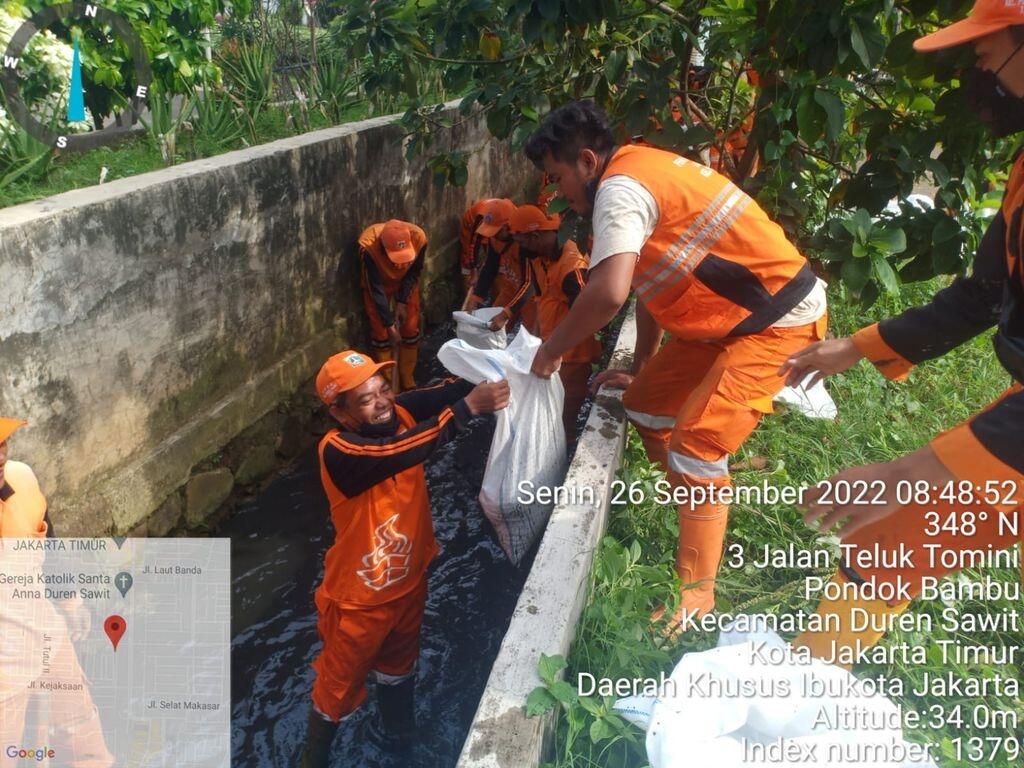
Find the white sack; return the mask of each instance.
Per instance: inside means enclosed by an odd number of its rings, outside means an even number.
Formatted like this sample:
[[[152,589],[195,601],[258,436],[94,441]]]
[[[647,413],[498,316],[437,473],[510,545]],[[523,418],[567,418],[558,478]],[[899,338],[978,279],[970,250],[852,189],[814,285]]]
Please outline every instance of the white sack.
[[[844,752],[841,760],[832,759],[829,745],[854,745],[861,749],[875,745],[897,745],[886,750],[891,757],[906,745],[898,722],[897,707],[884,696],[867,690],[846,670],[815,659],[808,663],[801,657],[791,655],[788,643],[763,627],[752,633],[723,630],[717,649],[686,654],[677,665],[659,697],[631,697],[617,701],[615,707],[626,719],[647,730],[646,746],[651,768],[798,768],[934,768],[934,763],[896,760],[850,760]],[[859,710],[875,713],[873,717],[887,716],[881,729],[871,731],[825,723],[821,713],[825,710],[834,722],[838,713]],[[793,760],[780,751],[763,762],[751,744],[775,745],[777,751],[789,746]],[[795,746],[813,748],[812,759]],[[753,652],[763,644],[769,651]]]
[[[532,483],[532,490],[557,487],[563,481],[566,462],[566,438],[562,421],[564,388],[557,374],[548,380],[532,376],[530,369],[540,340],[522,328],[506,349],[478,349],[461,339],[449,341],[438,351],[438,358],[451,373],[475,383],[508,379],[510,386],[510,406],[496,414],[496,424],[479,499],[485,513],[496,530],[501,545],[513,563],[518,565],[545,527],[552,508],[551,504],[523,504],[518,499],[523,495],[521,484]]]
[[[468,312],[459,311],[453,312],[453,318],[456,323],[456,334],[458,338],[477,348],[484,349],[505,349],[507,345],[507,336],[504,328],[497,331],[490,330],[489,323],[503,311],[503,307],[487,307]]]
[[[813,387],[807,388],[806,383],[815,374],[811,373],[799,384],[795,387],[786,386],[773,400],[788,405],[809,418],[829,420],[834,420],[838,413],[837,407],[825,388],[824,381],[818,381]]]

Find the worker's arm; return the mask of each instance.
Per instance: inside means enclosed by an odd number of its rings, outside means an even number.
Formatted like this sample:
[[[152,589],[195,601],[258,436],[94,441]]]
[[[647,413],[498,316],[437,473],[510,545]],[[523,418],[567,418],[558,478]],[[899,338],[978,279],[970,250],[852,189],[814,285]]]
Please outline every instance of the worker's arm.
[[[407,409],[417,421],[421,421],[436,416],[446,407],[451,406],[468,395],[473,390],[473,384],[461,378],[450,377],[437,384],[414,389],[406,391],[397,396],[396,400],[398,404]]]
[[[476,414],[490,413],[507,407],[509,396],[508,381],[483,383],[474,387],[468,395],[440,411],[437,415],[419,422],[410,428],[390,437],[368,437],[352,432],[337,432],[321,448],[324,464],[332,482],[345,497],[351,498],[398,473],[422,463],[436,450],[447,443],[459,432],[465,429]]]
[[[479,238],[475,231],[482,217],[473,215],[468,210],[461,220],[460,239],[460,262],[463,275],[467,275],[471,273],[476,257],[476,251],[479,245]]]
[[[477,304],[484,302],[490,294],[495,279],[497,275],[500,261],[500,255],[493,246],[489,245],[482,265],[479,270],[476,282],[470,299]]]
[[[390,303],[384,290],[379,271],[370,253],[361,248],[362,273],[364,289],[368,291],[384,327],[391,327],[394,323],[394,317],[390,307]]]
[[[580,292],[569,312],[555,329],[549,338],[537,351],[532,368],[532,373],[548,379],[557,368],[560,359],[564,354],[595,334],[611,321],[629,297],[633,271],[638,257],[637,253],[619,253],[603,260],[589,271],[587,284]]]
[[[529,259],[519,255],[520,263],[520,287],[503,308],[503,312],[506,321],[520,312],[525,304],[534,294],[534,274]]]
[[[818,372],[814,380],[846,370],[863,358],[867,358],[886,377],[893,380],[904,380],[915,365],[943,355],[995,325],[999,317],[1007,275],[1005,253],[1006,225],[1001,211],[989,225],[976,255],[972,275],[959,277],[948,287],[938,292],[930,303],[910,309],[895,317],[864,328],[851,337],[817,342],[788,359],[780,371],[788,374],[787,383],[792,385],[804,380],[809,373]]]
[[[424,245],[419,251],[415,260],[412,265],[403,277],[399,287],[397,298],[398,303],[406,304],[413,290],[417,285],[422,273],[424,267],[427,245]]]

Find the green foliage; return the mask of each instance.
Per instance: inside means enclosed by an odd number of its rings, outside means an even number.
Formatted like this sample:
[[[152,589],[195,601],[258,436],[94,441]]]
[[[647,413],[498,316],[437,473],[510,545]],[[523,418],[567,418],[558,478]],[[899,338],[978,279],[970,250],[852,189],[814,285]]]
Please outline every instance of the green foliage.
[[[882,223],[867,255],[853,256],[854,239],[844,236],[845,257],[832,242],[827,263],[836,278],[849,279],[853,294],[864,303],[907,282],[965,270],[983,225],[977,214],[999,201],[989,195],[1008,159],[1009,144],[993,142],[965,107],[956,74],[960,61],[914,54],[911,43],[918,36],[967,11],[968,0],[922,0],[898,5],[886,0],[809,3],[801,0],[680,0],[670,3],[561,0],[458,0],[417,4],[401,0],[357,0],[331,24],[355,56],[368,55],[375,65],[360,72],[365,91],[408,89],[417,66],[443,66],[443,83],[450,92],[464,92],[463,115],[484,114],[491,134],[520,146],[547,110],[573,99],[590,97],[606,108],[619,125],[621,138],[641,132],[650,142],[703,159],[711,149],[724,158],[723,170],[744,186],[802,246],[812,251],[836,231],[832,219],[845,220],[862,210]],[[438,130],[430,103],[417,93],[404,122],[414,140],[413,150],[431,152]],[[695,46],[714,69],[704,88],[694,92],[686,72]],[[904,203],[922,183],[933,187],[937,213]],[[727,142],[744,125],[750,130],[747,149],[730,154]],[[690,105],[676,122],[670,109],[673,103]],[[897,214],[882,214],[892,199],[903,201]]]

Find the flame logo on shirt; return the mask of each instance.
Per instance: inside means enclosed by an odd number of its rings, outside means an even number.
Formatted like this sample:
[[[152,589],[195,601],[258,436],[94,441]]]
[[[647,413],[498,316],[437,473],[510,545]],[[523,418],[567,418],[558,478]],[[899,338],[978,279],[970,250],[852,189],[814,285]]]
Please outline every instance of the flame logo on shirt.
[[[410,554],[412,547],[408,537],[394,530],[399,516],[397,513],[374,529],[374,550],[365,556],[362,561],[366,569],[357,571],[357,574],[369,588],[378,591],[386,588],[405,578],[409,573]]]

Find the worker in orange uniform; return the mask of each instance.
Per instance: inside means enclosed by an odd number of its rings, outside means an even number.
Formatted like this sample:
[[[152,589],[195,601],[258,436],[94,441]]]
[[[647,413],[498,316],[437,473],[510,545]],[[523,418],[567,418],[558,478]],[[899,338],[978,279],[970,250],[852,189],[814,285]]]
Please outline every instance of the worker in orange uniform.
[[[463,280],[463,293],[468,293],[475,284],[478,262],[481,253],[486,253],[489,243],[489,239],[478,234],[477,229],[484,219],[486,208],[496,200],[492,198],[488,198],[476,202],[462,214],[460,225],[460,267]]]
[[[474,387],[461,379],[449,379],[436,386],[406,391],[396,397],[385,373],[394,362],[375,363],[352,349],[330,357],[315,379],[318,394],[339,426],[326,434],[319,447],[322,482],[329,501],[336,537],[326,556],[324,578],[315,596],[323,648],[313,665],[316,672],[307,742],[301,761],[302,768],[327,767],[331,743],[340,723],[360,707],[366,698],[365,680],[371,672],[376,676],[379,709],[384,732],[407,744],[414,729],[415,667],[419,652],[419,636],[427,592],[426,569],[438,550],[433,531],[423,463],[434,451],[467,427],[476,415],[501,410],[509,401],[508,382],[484,383]]]
[[[361,267],[361,284],[365,309],[369,320],[374,359],[380,362],[392,359],[396,349],[401,388],[406,389],[415,388],[414,371],[416,366],[421,335],[421,322],[419,282],[425,260],[427,237],[423,230],[414,224],[393,219],[385,223],[369,226],[360,236],[358,242]]]
[[[506,326],[510,321],[522,318],[530,326],[533,322],[533,306],[529,304],[533,294],[534,278],[529,260],[521,256],[519,249],[507,226],[516,207],[509,199],[499,199],[486,206],[483,219],[477,230],[478,235],[489,238],[489,245],[473,292],[464,305],[465,311],[472,311],[488,300],[493,291],[495,295],[492,305],[503,309],[491,322],[491,330],[498,330]]]
[[[1024,156],[1019,153],[1010,173],[1000,212],[992,219],[976,253],[972,275],[956,279],[928,304],[863,329],[848,338],[820,342],[791,357],[783,369],[793,381],[815,371],[820,378],[846,370],[865,357],[889,380],[904,380],[916,364],[939,357],[996,325],[993,349],[1014,382],[998,399],[976,415],[933,439],[929,444],[895,461],[850,468],[825,481],[833,485],[866,481],[873,503],[843,504],[825,496],[825,484],[811,490],[805,498],[808,522],[820,521],[825,530],[847,518],[839,533],[852,556],[835,574],[835,593],[820,603],[817,614],[831,623],[831,631],[807,631],[793,641],[814,655],[851,665],[861,651],[880,640],[885,626],[921,592],[923,578],[939,579],[970,560],[1014,545],[1024,500],[1024,386],[1024,270],[1020,259],[1024,202]],[[1019,5],[998,0],[978,0],[968,18],[915,41],[917,51],[928,52],[972,44],[977,57],[976,66],[962,77],[968,102],[998,138],[1024,130],[1024,15]],[[878,601],[866,589],[906,585],[898,599]],[[888,562],[872,554],[897,552],[902,548],[906,557]],[[925,545],[937,546],[943,556],[930,555]],[[873,617],[856,625],[850,618],[855,615]]]
[[[0,649],[0,744],[5,746],[50,746],[61,758],[60,764],[76,768],[110,768],[115,762],[106,745],[99,714],[91,696],[89,683],[79,663],[72,641],[84,638],[90,631],[91,618],[80,597],[69,600],[0,600],[0,634],[5,648]],[[8,576],[38,577],[43,569],[44,551],[13,549],[11,539],[41,539],[54,537],[46,499],[30,466],[9,459],[9,440],[27,421],[0,417],[0,562]],[[51,695],[40,679],[44,674],[63,683],[61,716],[47,719],[45,712],[56,711],[44,698]],[[33,710],[40,713],[39,736],[25,732],[26,716],[31,705]],[[42,663],[48,657],[48,670]]]
[[[522,205],[513,212],[509,224],[510,231],[519,246],[520,253],[530,260],[538,293],[536,317],[536,329],[530,329],[546,341],[564,319],[585,284],[589,263],[574,241],[568,240],[562,247],[558,246],[559,215],[547,216],[538,206]],[[580,409],[586,396],[593,363],[600,359],[602,350],[599,341],[592,335],[564,355],[559,374],[565,390],[563,417],[567,435],[572,439]]]
[[[676,567],[685,589],[669,630],[675,631],[684,617],[706,613],[714,608],[714,583],[722,552],[728,509],[714,493],[730,485],[729,456],[744,443],[785,383],[778,367],[794,352],[823,337],[826,323],[825,287],[782,231],[747,194],[712,169],[666,151],[635,145],[617,147],[605,116],[591,101],[570,103],[551,112],[526,144],[527,157],[547,171],[570,206],[582,215],[592,214],[594,239],[588,281],[564,319],[537,352],[532,371],[545,378],[557,370],[564,355],[607,325],[635,289],[637,338],[632,369],[604,371],[594,384],[625,388],[624,405],[652,461],[666,469],[670,481],[690,497],[679,509],[679,538]]]

